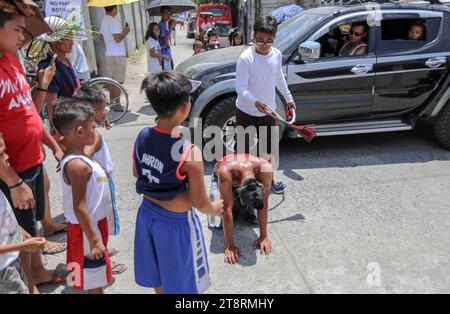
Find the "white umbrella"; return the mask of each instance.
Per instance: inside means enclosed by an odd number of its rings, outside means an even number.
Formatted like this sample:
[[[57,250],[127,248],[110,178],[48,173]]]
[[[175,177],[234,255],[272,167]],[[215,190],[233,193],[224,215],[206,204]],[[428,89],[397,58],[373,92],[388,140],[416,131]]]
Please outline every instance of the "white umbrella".
[[[169,6],[171,9],[173,14],[181,13],[187,11],[197,8],[196,4],[190,0],[155,0],[150,3],[150,4],[147,10],[151,16],[157,16],[161,15],[160,8],[164,6]]]

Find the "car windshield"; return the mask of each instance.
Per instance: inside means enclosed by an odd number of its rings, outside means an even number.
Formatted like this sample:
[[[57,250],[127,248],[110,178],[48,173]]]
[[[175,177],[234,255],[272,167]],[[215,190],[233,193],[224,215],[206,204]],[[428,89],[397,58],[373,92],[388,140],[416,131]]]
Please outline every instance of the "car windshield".
[[[216,26],[216,31],[219,37],[224,37],[228,36],[229,30],[230,32],[230,25],[228,24],[221,24],[217,23]]]
[[[273,45],[283,53],[291,46],[294,41],[309,31],[310,31],[313,26],[325,18],[327,15],[309,13],[306,11],[280,24],[278,30],[276,38]]]
[[[213,13],[214,16],[220,16],[224,15],[222,13],[222,9],[220,8],[210,8],[209,7],[208,12]]]

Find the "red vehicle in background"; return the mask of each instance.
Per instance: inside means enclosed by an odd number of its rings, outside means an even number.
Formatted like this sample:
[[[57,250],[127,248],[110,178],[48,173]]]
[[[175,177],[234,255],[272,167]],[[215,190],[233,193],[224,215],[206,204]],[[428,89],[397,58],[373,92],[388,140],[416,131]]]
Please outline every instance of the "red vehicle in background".
[[[219,21],[223,21],[228,22],[231,28],[233,27],[231,11],[230,5],[226,4],[202,4],[198,6],[197,30],[197,34],[201,34],[202,25],[204,22],[204,18],[201,17],[201,13],[212,13],[212,17],[208,17],[208,21],[211,25]]]

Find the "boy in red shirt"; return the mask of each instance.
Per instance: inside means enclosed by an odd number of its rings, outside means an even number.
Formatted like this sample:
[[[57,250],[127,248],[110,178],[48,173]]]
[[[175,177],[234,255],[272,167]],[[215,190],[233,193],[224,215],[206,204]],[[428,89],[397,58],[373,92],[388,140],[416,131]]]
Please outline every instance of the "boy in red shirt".
[[[58,161],[63,156],[62,151],[45,128],[34,106],[30,90],[22,68],[16,56],[18,49],[24,45],[25,16],[34,15],[28,2],[16,1],[21,3],[20,7],[13,3],[1,1],[0,6],[0,131],[3,135],[10,166],[0,168],[0,174],[4,181],[0,180],[0,190],[4,193],[11,205],[20,226],[34,238],[37,234],[37,221],[42,220],[44,216],[45,200],[44,196],[43,161],[43,153],[41,149],[41,141],[51,149]],[[37,292],[35,285],[50,282],[62,281],[66,274],[56,272],[45,269],[42,263],[40,251],[33,253],[21,252],[21,261],[28,280],[30,292]],[[43,82],[39,85],[38,93],[45,93],[46,87]]]

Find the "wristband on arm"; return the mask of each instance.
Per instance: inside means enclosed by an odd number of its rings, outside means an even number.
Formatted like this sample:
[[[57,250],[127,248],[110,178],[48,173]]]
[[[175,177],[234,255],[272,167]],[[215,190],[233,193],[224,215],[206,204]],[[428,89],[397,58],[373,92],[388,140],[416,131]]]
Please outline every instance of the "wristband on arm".
[[[18,187],[24,183],[24,182],[21,178],[20,181],[17,183],[13,185],[8,187],[10,190],[11,190]]]

